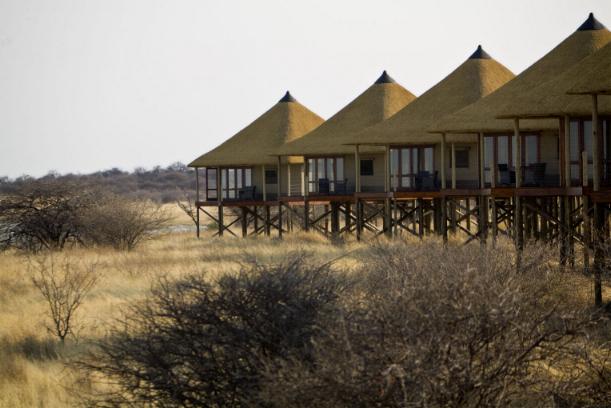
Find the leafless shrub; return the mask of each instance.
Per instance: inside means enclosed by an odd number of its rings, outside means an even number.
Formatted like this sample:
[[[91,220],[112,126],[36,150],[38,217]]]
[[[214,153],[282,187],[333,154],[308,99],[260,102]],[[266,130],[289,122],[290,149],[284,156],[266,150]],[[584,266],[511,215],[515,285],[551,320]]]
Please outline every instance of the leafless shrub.
[[[26,180],[15,186],[13,190],[0,197],[0,249],[11,246],[23,249],[35,251],[42,249],[61,249],[69,242],[77,242],[81,240],[81,221],[80,214],[94,203],[95,195],[92,188],[86,184],[68,181],[59,181],[53,178],[41,180]]]
[[[547,376],[533,374],[533,367],[549,367],[573,355],[569,348],[584,333],[589,317],[565,307],[550,293],[564,289],[556,283],[560,276],[544,256],[546,249],[537,249],[537,256],[525,255],[522,262],[524,269],[519,272],[506,251],[482,250],[473,246],[460,248],[431,243],[424,245],[392,243],[375,247],[364,257],[357,290],[346,301],[343,312],[325,324],[325,334],[315,340],[314,364],[297,358],[273,362],[268,366],[265,398],[276,406],[315,406],[319,407],[364,406],[504,406],[524,403],[525,394],[534,398],[538,405],[545,403],[554,380]]]
[[[132,250],[143,241],[150,238],[154,233],[166,225],[170,218],[166,212],[160,205],[147,201],[135,201],[112,195],[107,195],[100,203],[83,214],[83,223],[86,227],[83,236],[89,241],[97,245],[107,245],[119,250]]]
[[[318,322],[322,316],[332,311],[344,284],[344,278],[330,271],[329,266],[311,266],[305,260],[305,255],[291,255],[282,264],[274,265],[246,264],[239,273],[224,275],[214,280],[204,275],[195,275],[173,282],[163,279],[153,291],[148,300],[135,306],[128,315],[88,360],[79,364],[95,378],[105,378],[116,391],[89,402],[104,405],[118,405],[122,404],[174,406],[256,406],[264,404],[259,398],[263,361],[293,355],[305,360],[310,358],[311,340],[320,330]]]
[[[32,282],[44,298],[49,308],[49,313],[52,323],[48,328],[63,344],[68,336],[75,333],[77,312],[87,295],[93,288],[98,280],[95,264],[87,264],[79,263],[66,256],[61,258],[57,255],[48,255],[50,256],[31,258],[30,263]]]

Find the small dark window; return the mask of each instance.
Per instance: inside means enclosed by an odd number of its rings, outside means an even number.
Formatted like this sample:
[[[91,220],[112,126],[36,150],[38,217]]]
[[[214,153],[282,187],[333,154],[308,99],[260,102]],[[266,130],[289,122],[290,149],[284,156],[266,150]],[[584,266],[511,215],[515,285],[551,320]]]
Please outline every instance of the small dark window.
[[[464,147],[460,148],[456,148],[455,152],[456,162],[456,168],[469,168],[469,148],[467,147]]]
[[[277,184],[277,170],[265,170],[265,183],[268,184]]]
[[[363,176],[373,176],[374,174],[374,168],[373,163],[375,162],[371,159],[362,159],[364,160],[360,160],[360,175]]]

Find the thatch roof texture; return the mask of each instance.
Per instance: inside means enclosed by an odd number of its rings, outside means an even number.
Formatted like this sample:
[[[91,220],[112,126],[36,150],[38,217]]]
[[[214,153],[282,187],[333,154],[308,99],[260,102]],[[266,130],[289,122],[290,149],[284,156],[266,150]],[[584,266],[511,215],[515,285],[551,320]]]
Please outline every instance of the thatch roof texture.
[[[497,118],[503,111],[506,105],[518,99],[523,94],[556,76],[561,74],[579,61],[598,50],[611,41],[611,33],[591,15],[586,21],[572,34],[552,50],[508,83],[483,99],[457,112],[442,119],[431,127],[431,131],[463,133],[468,132],[503,132],[514,129],[511,120]],[[558,125],[556,120],[528,120],[520,125],[525,130],[557,129]]]
[[[301,137],[322,124],[324,120],[294,99],[288,91],[283,98],[270,109],[246,127],[217,147],[209,152],[199,157],[188,165],[192,167],[241,166],[247,166],[277,163],[277,159],[269,155],[279,147]]]
[[[422,95],[386,121],[368,128],[360,132],[353,137],[351,143],[367,145],[372,144],[405,144],[434,143],[440,140],[439,135],[433,135],[427,132],[428,128],[442,116],[456,111],[472,103],[495,90],[514,77],[513,73],[504,66],[492,58],[479,46],[475,52],[463,63],[445,78]]]
[[[275,153],[281,155],[300,155],[305,156],[312,155],[351,154],[355,150],[345,144],[350,142],[353,134],[369,126],[380,122],[392,116],[398,111],[416,99],[414,95],[396,82],[384,71],[376,81],[360,95],[320,126],[305,136],[278,148]]]
[[[566,93],[575,88],[576,83],[582,87],[587,86],[594,88],[607,81],[611,86],[611,81],[607,78],[611,77],[611,42],[598,51],[582,60],[563,73],[535,88],[525,93],[504,107],[499,117],[504,118],[516,118],[557,117],[565,115],[588,116],[592,110],[592,100],[588,94],[570,95]],[[599,114],[611,114],[611,97],[599,98]]]

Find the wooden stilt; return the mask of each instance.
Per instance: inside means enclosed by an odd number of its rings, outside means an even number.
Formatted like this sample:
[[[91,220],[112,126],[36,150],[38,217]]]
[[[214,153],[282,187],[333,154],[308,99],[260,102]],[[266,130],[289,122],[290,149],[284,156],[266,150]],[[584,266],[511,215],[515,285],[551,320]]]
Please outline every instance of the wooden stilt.
[[[240,208],[241,212],[241,220],[242,238],[247,237],[248,229],[248,225],[247,210],[244,206]]]
[[[441,200],[441,233],[443,240],[444,244],[447,244],[448,240],[447,219],[447,201],[445,195]]]

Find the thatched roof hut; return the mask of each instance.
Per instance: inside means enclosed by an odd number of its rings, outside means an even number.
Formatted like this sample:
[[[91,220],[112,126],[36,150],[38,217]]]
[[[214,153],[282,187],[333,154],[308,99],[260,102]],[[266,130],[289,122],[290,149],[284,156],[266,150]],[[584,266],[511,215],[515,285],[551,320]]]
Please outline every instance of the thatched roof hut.
[[[443,118],[430,129],[431,131],[455,133],[478,132],[501,132],[512,131],[513,125],[511,121],[506,119],[496,119],[506,105],[517,99],[523,94],[554,77],[562,73],[581,60],[604,46],[611,41],[611,34],[591,13],[587,20],[572,34],[552,50],[508,83],[483,99],[453,114]],[[526,120],[519,126],[524,130],[534,130],[557,129],[558,125],[556,120]]]
[[[475,52],[463,63],[445,78],[422,95],[386,121],[368,128],[353,136],[351,143],[356,144],[405,144],[432,143],[439,141],[439,136],[427,133],[428,128],[442,116],[456,111],[472,103],[495,90],[515,76],[504,66],[492,58],[479,46]]]
[[[611,46],[611,42],[600,50],[582,60],[563,73],[535,88],[525,93],[504,107],[498,117],[505,118],[539,118],[558,117],[568,114],[578,116],[589,116],[592,111],[592,101],[588,94],[594,90],[599,90],[592,93],[605,93],[599,89],[604,89],[607,82],[607,89],[611,90]],[[600,114],[611,114],[611,98],[599,98],[598,110]],[[575,88],[581,95],[568,95],[567,91],[574,92]]]
[[[319,127],[303,137],[279,147],[275,153],[281,155],[312,155],[349,154],[353,152],[353,148],[344,144],[350,142],[353,134],[369,126],[380,122],[392,116],[398,111],[416,99],[412,93],[396,82],[384,71],[380,77],[374,83],[361,94]]]
[[[276,164],[278,160],[269,155],[279,147],[301,137],[323,123],[323,119],[295,100],[287,90],[283,98],[270,109],[246,127],[216,148],[199,157],[189,164],[190,167],[247,166],[270,164]]]

